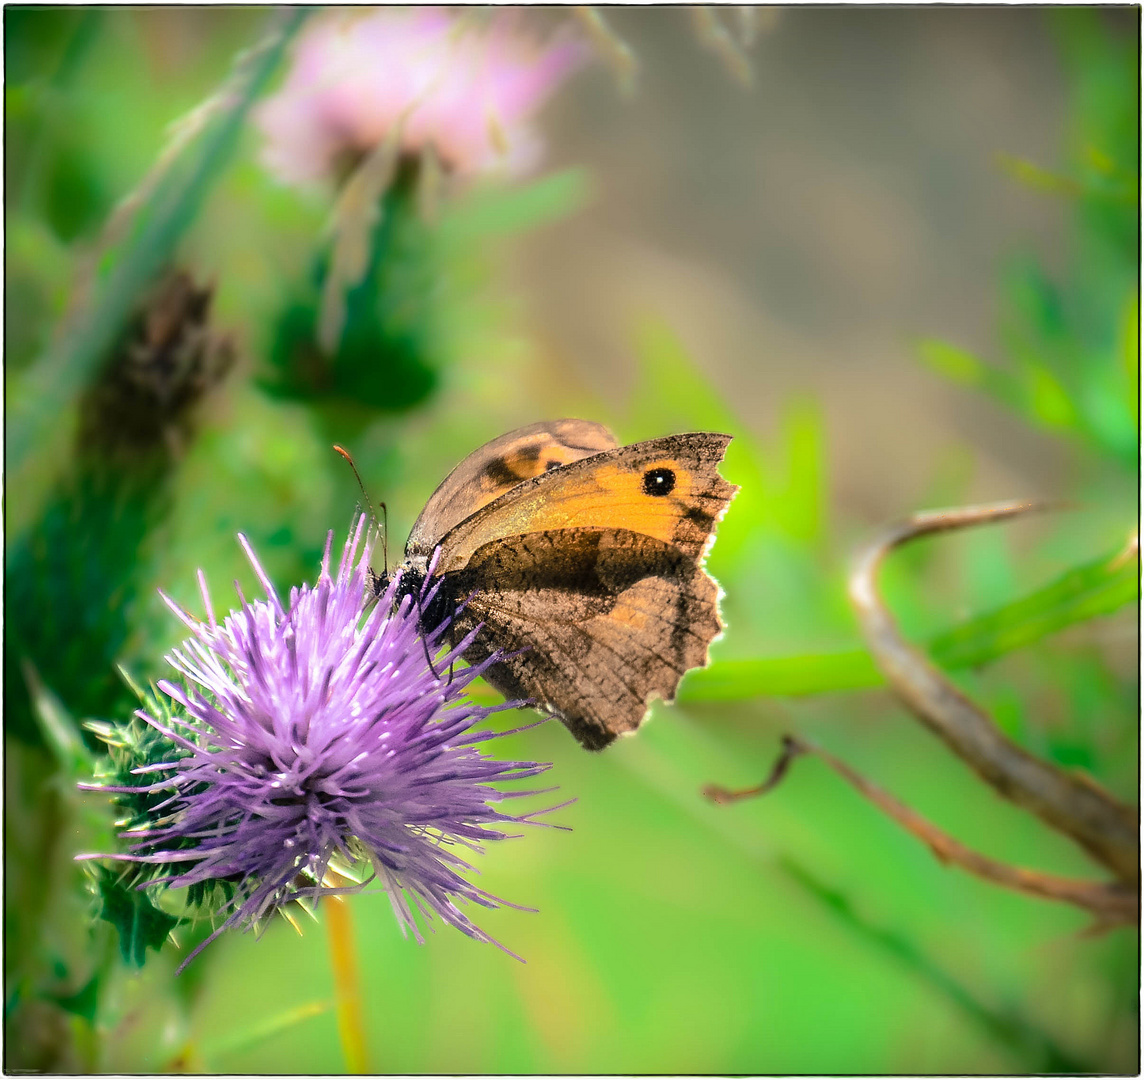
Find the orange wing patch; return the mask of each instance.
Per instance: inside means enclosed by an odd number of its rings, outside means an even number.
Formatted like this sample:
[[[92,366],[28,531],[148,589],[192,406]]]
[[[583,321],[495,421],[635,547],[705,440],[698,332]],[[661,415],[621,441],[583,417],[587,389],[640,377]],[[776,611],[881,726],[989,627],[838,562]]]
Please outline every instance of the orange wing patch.
[[[693,486],[691,473],[674,461],[663,459],[647,466],[643,472],[634,472],[618,464],[601,466],[587,474],[575,487],[556,496],[548,495],[530,518],[528,531],[544,531],[563,528],[627,529],[666,542],[673,540],[677,524],[687,508],[687,502]],[[648,491],[645,476],[653,473],[674,478],[671,489],[661,494]]]
[[[715,525],[736,489],[718,476],[717,467],[730,437],[704,433],[694,433],[622,447],[577,461],[524,482],[453,529],[443,541],[438,573],[460,570],[481,545],[503,537],[565,529],[623,529],[672,544],[697,560],[711,539]]]

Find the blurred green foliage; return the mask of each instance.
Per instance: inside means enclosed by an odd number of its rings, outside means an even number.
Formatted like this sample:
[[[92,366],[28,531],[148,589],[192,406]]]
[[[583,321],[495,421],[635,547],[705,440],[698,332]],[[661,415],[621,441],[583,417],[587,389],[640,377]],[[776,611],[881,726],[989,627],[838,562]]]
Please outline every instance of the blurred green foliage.
[[[140,296],[160,273],[178,239],[198,213],[209,186],[227,162],[248,111],[283,55],[284,49],[305,16],[305,9],[296,9],[238,65],[234,85],[203,109],[185,120],[171,161],[164,160],[130,198],[140,203],[128,224],[128,234],[117,250],[99,251],[97,294],[76,325],[72,325],[13,389],[15,396],[6,439],[8,459],[17,466],[47,426],[69,404],[122,327]],[[70,172],[71,147],[56,147],[56,166]],[[70,221],[55,230],[61,239],[75,238],[79,225]],[[91,33],[82,22],[75,35]]]
[[[1019,183],[1064,200],[1073,220],[1070,268],[1056,281],[1037,257],[1025,252],[1013,258],[1001,284],[1004,303],[1000,337],[1008,364],[991,364],[954,345],[934,340],[921,344],[922,362],[951,380],[993,396],[1038,426],[1068,435],[1134,474],[1138,466],[1139,340],[1139,119],[1137,103],[1127,91],[1138,80],[1139,60],[1135,42],[1110,35],[1096,9],[1062,9],[1053,13],[1051,24],[1068,75],[1071,105],[1063,174],[1010,156],[1000,162]]]
[[[475,185],[425,221],[400,189],[391,193],[329,377],[313,381],[315,314],[324,273],[328,197],[283,190],[255,162],[257,139],[244,117],[275,72],[303,10],[276,24],[265,10],[7,9],[5,23],[8,453],[6,695],[6,1067],[58,1071],[337,1072],[342,1066],[324,931],[273,923],[262,938],[229,934],[174,979],[179,951],[157,947],[173,928],[184,955],[200,933],[104,871],[87,872],[71,858],[114,844],[108,799],[75,791],[94,766],[83,723],[126,719],[132,705],[114,664],[144,681],[164,674],[163,655],[183,635],[154,590],[197,610],[196,572],[258,592],[233,536],[244,531],[280,587],[313,577],[327,530],[348,525],[358,488],[328,443],[347,442],[399,540],[437,481],[470,449],[516,424],[555,414],[593,416],[630,441],[698,427],[733,432],[724,474],[742,486],[708,562],[724,589],[728,632],[671,707],[604,755],[582,754],[556,723],[508,737],[504,754],[554,762],[553,778],[577,803],[557,816],[574,831],[537,830],[481,860],[485,883],[540,912],[490,911],[481,924],[529,961],[524,965],[448,930],[421,947],[402,937],[380,892],[354,897],[371,1065],[378,1072],[1131,1072],[1136,1062],[1138,942],[1127,929],[1090,940],[1078,913],[998,891],[946,868],[823,769],[800,768],[767,800],[726,809],[699,799],[704,782],[757,783],[785,730],[802,730],[969,844],[1000,859],[1077,877],[1094,871],[1075,849],[987,791],[883,694],[845,597],[848,555],[874,526],[847,516],[831,497],[829,425],[812,393],[782,402],[773,432],[737,412],[660,312],[632,326],[637,376],[627,400],[603,399],[553,373],[526,343],[500,281],[497,250],[510,236],[576,210],[589,195],[585,175],[572,170],[509,186]],[[1112,34],[1094,9],[1050,13],[1071,103],[1062,163],[1000,162],[1036,198],[1056,198],[1074,233],[1062,274],[1020,251],[1002,277],[996,361],[939,340],[921,345],[923,363],[1064,439],[1070,464],[1057,493],[1086,509],[1045,515],[1035,526],[924,542],[887,565],[884,591],[906,630],[1028,750],[1086,771],[1126,800],[1137,792],[1137,676],[1101,635],[1098,615],[1133,640],[1140,563],[1124,546],[1138,512],[1138,43]],[[110,362],[144,285],[171,263],[217,285],[213,322],[238,334],[239,366],[206,402],[190,442],[137,467],[91,470],[74,433],[79,399]],[[131,227],[105,245],[108,218],[169,144],[163,129],[230,80],[232,90],[139,202]],[[932,490],[956,502],[959,481],[938,475]],[[438,1002],[461,1002],[442,1023]]]

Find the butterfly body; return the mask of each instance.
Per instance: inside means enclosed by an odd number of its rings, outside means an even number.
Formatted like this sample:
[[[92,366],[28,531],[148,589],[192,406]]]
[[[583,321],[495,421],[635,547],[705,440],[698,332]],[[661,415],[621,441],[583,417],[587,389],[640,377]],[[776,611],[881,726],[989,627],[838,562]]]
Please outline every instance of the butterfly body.
[[[717,585],[701,566],[718,521],[737,489],[716,472],[730,436],[695,432],[621,447],[602,425],[580,420],[563,420],[521,428],[487,444],[466,458],[434,492],[411,532],[398,593],[421,598],[426,581],[437,590],[420,614],[426,629],[437,625],[461,606],[452,624],[457,638],[482,625],[464,657],[477,664],[500,650],[505,658],[486,669],[485,680],[507,696],[525,698],[559,717],[585,747],[598,750],[641,723],[653,696],[671,700],[685,670],[706,663],[709,643],[721,632]]]

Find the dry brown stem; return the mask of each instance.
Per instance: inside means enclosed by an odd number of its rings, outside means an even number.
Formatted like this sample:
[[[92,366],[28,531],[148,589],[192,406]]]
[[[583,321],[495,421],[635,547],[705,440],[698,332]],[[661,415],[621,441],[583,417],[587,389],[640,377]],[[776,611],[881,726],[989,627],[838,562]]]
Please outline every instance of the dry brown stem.
[[[744,799],[760,796],[770,791],[782,781],[795,757],[805,751],[805,744],[799,742],[790,736],[783,736],[783,751],[776,760],[767,779],[755,787],[734,791],[712,784],[705,786],[702,791],[704,797],[717,804],[724,805]]]
[[[1064,878],[1002,863],[968,848],[839,760],[809,741],[786,736],[783,741],[783,750],[766,781],[754,788],[732,791],[712,785],[704,789],[704,794],[713,801],[723,804],[763,794],[777,785],[786,774],[794,758],[803,754],[816,755],[863,795],[925,844],[940,861],[955,865],[983,880],[1024,894],[1074,905],[1091,913],[1096,919],[1095,929],[1109,929],[1118,925],[1135,923],[1139,916],[1138,893],[1132,885],[1122,882],[1103,883]]]
[[[850,593],[871,653],[899,698],[934,732],[1003,797],[1031,811],[1056,830],[1069,836],[1138,896],[1139,854],[1137,810],[1121,803],[1088,777],[1077,776],[1036,758],[1006,738],[990,718],[920,652],[904,640],[877,590],[877,573],[885,556],[893,549],[917,537],[983,523],[1003,521],[1045,506],[1033,503],[1002,503],[917,514],[888,529],[861,554],[850,580]],[[1027,874],[1005,868],[1010,874]]]

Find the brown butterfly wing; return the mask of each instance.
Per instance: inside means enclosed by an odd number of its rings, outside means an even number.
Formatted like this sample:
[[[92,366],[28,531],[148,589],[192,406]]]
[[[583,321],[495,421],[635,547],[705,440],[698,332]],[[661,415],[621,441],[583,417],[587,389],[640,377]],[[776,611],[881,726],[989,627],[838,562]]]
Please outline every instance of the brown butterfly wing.
[[[586,749],[599,749],[639,726],[653,697],[672,700],[681,677],[688,669],[706,664],[709,644],[721,632],[717,586],[692,556],[670,543],[624,529],[567,529],[519,535],[490,542],[476,552],[463,572],[445,575],[451,594],[472,597],[454,629],[461,634],[483,621],[484,627],[465,657],[479,663],[497,649],[515,653],[486,671],[485,678],[506,696],[531,699],[541,708],[559,717]]]
[[[435,490],[414,525],[406,546],[406,554],[428,557],[444,536],[457,525],[524,481],[540,476],[553,469],[618,446],[614,436],[602,424],[578,419],[564,419],[533,424],[517,429],[489,442],[465,458]]]
[[[555,529],[626,529],[672,544],[698,561],[711,540],[715,525],[737,489],[719,476],[717,469],[731,436],[701,432],[676,435],[608,450],[522,482],[458,524],[440,542],[441,552],[437,573],[462,570],[480,547],[496,539]],[[658,488],[648,484],[657,477],[670,482]]]

